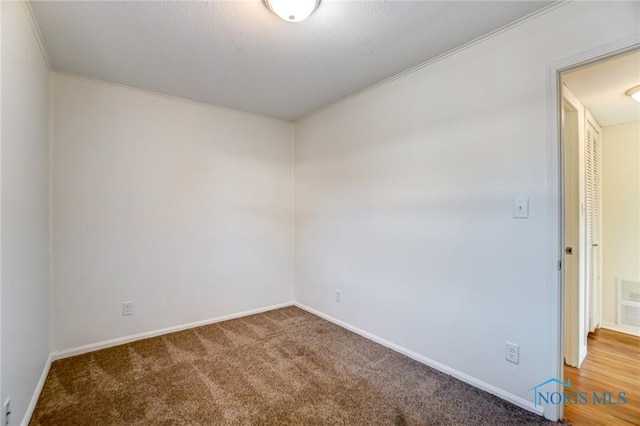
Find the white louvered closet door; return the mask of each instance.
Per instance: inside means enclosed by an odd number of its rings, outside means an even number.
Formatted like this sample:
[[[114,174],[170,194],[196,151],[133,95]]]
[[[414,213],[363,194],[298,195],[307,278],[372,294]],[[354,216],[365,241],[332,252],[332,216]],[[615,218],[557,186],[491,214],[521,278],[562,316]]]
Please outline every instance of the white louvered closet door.
[[[601,218],[600,205],[600,162],[601,144],[599,127],[590,116],[587,122],[585,140],[585,173],[586,183],[585,187],[586,219],[586,249],[587,259],[586,263],[587,293],[588,298],[587,311],[587,322],[590,331],[594,331],[599,324],[600,312],[601,285],[600,236],[600,222]]]

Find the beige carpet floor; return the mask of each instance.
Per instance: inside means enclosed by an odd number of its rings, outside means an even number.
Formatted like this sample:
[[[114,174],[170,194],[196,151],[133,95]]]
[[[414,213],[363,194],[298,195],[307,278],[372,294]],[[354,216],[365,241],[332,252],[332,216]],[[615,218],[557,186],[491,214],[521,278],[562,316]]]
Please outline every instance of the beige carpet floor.
[[[506,402],[295,307],[290,307],[139,341],[57,361],[52,366],[31,421],[31,425],[279,425],[504,425],[545,424],[543,419]]]

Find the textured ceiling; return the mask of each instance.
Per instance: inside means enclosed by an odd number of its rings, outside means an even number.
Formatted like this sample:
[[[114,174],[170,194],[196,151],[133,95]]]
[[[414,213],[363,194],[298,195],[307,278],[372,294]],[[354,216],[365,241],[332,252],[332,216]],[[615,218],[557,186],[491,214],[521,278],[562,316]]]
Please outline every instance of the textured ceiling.
[[[625,95],[626,91],[635,86],[640,85],[640,49],[631,53],[620,55],[604,61],[589,65],[567,73],[563,74],[563,81],[569,89],[592,114],[601,126],[607,126],[636,121],[640,121],[640,104]]]
[[[56,70],[279,118],[294,120],[356,92],[510,23],[545,6],[551,2],[519,1],[500,2],[488,1],[322,1],[317,11],[306,22],[288,23],[279,19],[260,0],[236,1],[197,2],[79,1],[69,2],[51,1],[31,3],[52,68]]]

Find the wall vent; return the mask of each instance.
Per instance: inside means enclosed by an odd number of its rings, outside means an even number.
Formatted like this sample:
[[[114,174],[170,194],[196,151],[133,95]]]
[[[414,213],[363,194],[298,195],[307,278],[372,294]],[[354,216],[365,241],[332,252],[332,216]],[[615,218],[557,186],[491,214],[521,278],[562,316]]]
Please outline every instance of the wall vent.
[[[617,325],[626,325],[636,327],[640,327],[640,282],[627,280],[617,279]]]

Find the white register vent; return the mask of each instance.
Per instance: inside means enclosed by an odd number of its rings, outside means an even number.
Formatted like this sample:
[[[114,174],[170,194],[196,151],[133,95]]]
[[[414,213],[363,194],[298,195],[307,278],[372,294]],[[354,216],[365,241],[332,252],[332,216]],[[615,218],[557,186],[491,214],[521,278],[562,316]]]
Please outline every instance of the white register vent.
[[[621,279],[617,279],[617,321],[618,325],[626,325],[636,327],[640,327],[640,282],[625,280]]]

